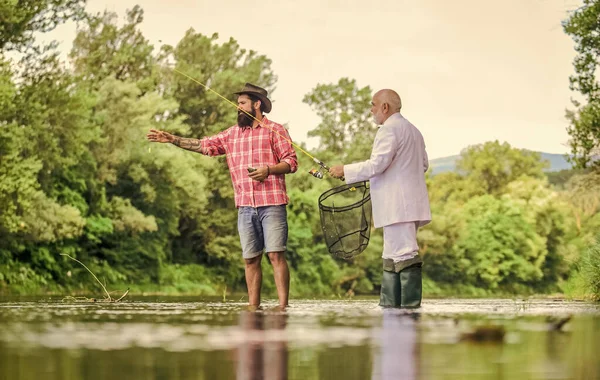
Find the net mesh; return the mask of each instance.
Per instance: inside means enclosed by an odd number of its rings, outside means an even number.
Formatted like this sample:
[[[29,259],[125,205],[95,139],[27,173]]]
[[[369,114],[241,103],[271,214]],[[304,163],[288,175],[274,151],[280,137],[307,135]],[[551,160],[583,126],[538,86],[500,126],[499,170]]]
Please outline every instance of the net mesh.
[[[367,247],[370,237],[370,230],[372,213],[369,187],[367,181],[353,184],[344,185],[328,190],[319,197],[319,206],[322,229],[328,249],[333,256],[347,259],[357,256]]]

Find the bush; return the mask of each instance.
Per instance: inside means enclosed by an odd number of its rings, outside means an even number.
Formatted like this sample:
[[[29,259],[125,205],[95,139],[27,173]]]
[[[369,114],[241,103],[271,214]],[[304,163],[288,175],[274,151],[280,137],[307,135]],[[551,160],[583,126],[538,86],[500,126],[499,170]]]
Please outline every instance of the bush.
[[[581,257],[579,266],[581,275],[583,280],[586,292],[589,293],[594,300],[600,301],[600,235],[596,240],[595,244],[588,249]]]

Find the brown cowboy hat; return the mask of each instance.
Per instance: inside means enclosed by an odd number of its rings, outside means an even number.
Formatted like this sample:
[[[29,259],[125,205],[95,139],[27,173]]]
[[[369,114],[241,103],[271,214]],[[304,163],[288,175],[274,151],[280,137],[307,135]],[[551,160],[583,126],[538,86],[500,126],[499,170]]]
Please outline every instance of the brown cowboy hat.
[[[264,105],[264,113],[269,113],[272,108],[271,102],[268,97],[268,92],[264,89],[258,86],[254,85],[250,83],[246,83],[242,90],[233,94],[240,95],[244,94],[248,95],[252,95],[258,97]]]

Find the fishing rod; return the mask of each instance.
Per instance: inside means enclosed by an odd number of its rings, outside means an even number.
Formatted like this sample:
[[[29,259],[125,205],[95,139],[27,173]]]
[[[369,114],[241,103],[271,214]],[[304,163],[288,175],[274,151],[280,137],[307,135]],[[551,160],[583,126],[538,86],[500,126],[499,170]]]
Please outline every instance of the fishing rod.
[[[211,91],[219,97],[235,107],[240,111],[244,112],[248,116],[257,121],[260,125],[269,129],[287,141],[293,146],[309,157],[314,162],[319,165],[319,169],[312,169],[307,172],[316,178],[321,179],[324,177],[323,171],[329,173],[330,168],[320,160],[312,155],[290,139],[278,132],[274,129],[261,123],[262,122],[248,112],[244,110],[239,108],[238,105],[233,102],[208,86],[187,74],[173,67],[173,71],[187,78],[200,85],[207,90]],[[344,177],[339,178],[344,182]]]

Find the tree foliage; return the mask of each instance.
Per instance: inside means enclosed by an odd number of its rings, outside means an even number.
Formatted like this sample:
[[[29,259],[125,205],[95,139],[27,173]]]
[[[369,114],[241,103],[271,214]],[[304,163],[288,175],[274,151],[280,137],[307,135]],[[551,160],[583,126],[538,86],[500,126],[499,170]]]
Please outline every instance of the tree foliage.
[[[30,45],[34,39],[34,32],[47,32],[53,29],[58,25],[68,20],[77,20],[83,18],[85,14],[84,9],[87,0],[5,0],[0,3],[0,47],[3,51],[16,49],[22,50]]]
[[[571,15],[563,24],[564,31],[573,38],[577,55],[574,61],[575,74],[570,77],[571,89],[578,92],[584,99],[583,105],[578,101],[573,101],[576,109],[567,112],[567,117],[571,123],[568,132],[571,136],[570,144],[573,154],[572,161],[579,167],[583,168],[590,166],[600,171],[600,86],[596,77],[596,70],[598,66],[598,59],[600,52],[600,25],[598,21],[600,14],[600,3],[596,0],[584,0],[582,6],[574,11]]]
[[[372,91],[369,86],[359,88],[354,79],[342,78],[336,83],[326,84],[319,84],[304,97],[303,101],[309,105],[322,120],[317,127],[309,132],[309,137],[319,137],[319,150],[325,152],[326,156],[346,162],[364,158],[369,156],[372,143],[377,130],[371,119],[370,111]]]
[[[107,283],[140,289],[218,295],[246,291],[230,174],[223,158],[209,158],[168,145],[152,145],[144,139],[149,128],[163,129],[181,136],[202,138],[235,124],[236,108],[206,88],[176,71],[183,72],[232,100],[246,81],[262,85],[276,101],[276,77],[268,57],[242,47],[233,37],[222,42],[217,34],[207,36],[189,29],[175,46],[153,47],[139,29],[144,13],[139,6],[127,11],[124,24],[119,26],[117,14],[109,12],[87,16],[79,28],[70,56],[71,66],[61,62],[54,45],[25,51],[17,72],[3,54],[8,50],[32,42],[30,32],[46,29],[67,17],[78,19],[82,2],[60,0],[36,2],[5,3],[0,9],[12,15],[1,23],[0,88],[0,291],[27,292],[93,289],[94,282],[85,270],[59,254],[66,253],[82,261]],[[461,153],[458,173],[426,174],[434,221],[418,232],[427,282],[440,289],[509,292],[556,292],[577,268],[596,268],[589,255],[580,261],[600,227],[598,177],[592,172],[563,173],[554,186],[546,181],[540,155],[495,141],[469,147]],[[317,296],[371,294],[379,290],[381,275],[382,230],[372,230],[370,245],[364,253],[350,261],[333,259],[327,252],[322,235],[317,201],[320,194],[341,183],[333,178],[316,179],[306,173],[315,163],[299,151],[299,172],[287,176],[289,236],[287,254],[291,269],[292,296]],[[359,87],[354,79],[341,78],[337,82],[317,85],[303,98],[321,120],[309,134],[319,139],[319,148],[312,153],[330,165],[367,159],[377,128],[370,120],[371,87]],[[591,96],[597,91],[594,82],[583,77],[573,81],[575,88]],[[268,263],[265,259],[264,288],[267,294],[275,289]],[[580,30],[589,20],[583,14],[572,19]],[[596,43],[588,38],[582,33],[581,44]],[[587,1],[581,13],[595,8]],[[590,69],[582,62],[578,69]]]

